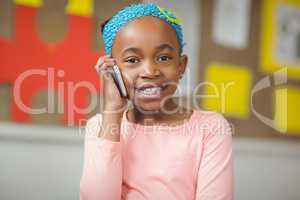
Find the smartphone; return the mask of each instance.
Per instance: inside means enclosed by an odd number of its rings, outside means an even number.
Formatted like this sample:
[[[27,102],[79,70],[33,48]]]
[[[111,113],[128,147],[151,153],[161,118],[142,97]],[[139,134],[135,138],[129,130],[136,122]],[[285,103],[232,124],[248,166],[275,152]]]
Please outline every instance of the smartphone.
[[[118,66],[116,65],[115,65],[111,67],[112,71],[112,74],[114,81],[115,82],[118,89],[120,93],[121,97],[127,98],[128,95],[126,89],[124,81],[120,70]]]

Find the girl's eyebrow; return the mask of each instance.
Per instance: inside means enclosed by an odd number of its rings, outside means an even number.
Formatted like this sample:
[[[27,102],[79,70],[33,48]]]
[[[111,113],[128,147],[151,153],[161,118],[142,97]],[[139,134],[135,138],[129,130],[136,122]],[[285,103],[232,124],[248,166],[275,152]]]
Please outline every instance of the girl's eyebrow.
[[[128,52],[139,53],[141,52],[141,49],[133,47],[128,47],[130,48],[127,48],[122,51],[122,55],[123,55]]]
[[[175,49],[170,45],[166,43],[162,44],[156,47],[157,50],[170,49],[168,50],[174,51]]]
[[[166,43],[165,43],[163,44],[162,44],[156,47],[155,49],[160,51],[164,49],[168,49],[172,51],[175,51],[174,47],[173,47],[170,45]],[[128,52],[139,53],[141,53],[141,49],[139,48],[134,47],[130,47],[122,51],[122,55],[123,55]]]

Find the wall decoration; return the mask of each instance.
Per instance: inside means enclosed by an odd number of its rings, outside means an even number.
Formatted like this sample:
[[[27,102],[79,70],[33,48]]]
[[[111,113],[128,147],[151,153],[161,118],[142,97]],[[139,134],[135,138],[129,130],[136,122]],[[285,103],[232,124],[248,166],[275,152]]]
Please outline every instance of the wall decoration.
[[[212,38],[215,43],[226,47],[239,49],[243,49],[247,47],[249,38],[250,15],[251,1],[249,0],[215,0],[214,3],[213,17],[212,30]]]
[[[11,109],[12,120],[19,122],[27,122],[31,121],[31,114],[28,110],[31,106],[33,96],[40,91],[46,90],[54,90],[60,97],[63,103],[64,123],[71,125],[78,124],[80,120],[85,119],[86,114],[81,110],[86,107],[88,103],[87,100],[90,93],[88,86],[93,87],[96,91],[100,91],[99,77],[94,71],[94,66],[98,57],[104,52],[98,52],[92,49],[91,43],[93,18],[90,16],[92,13],[92,1],[84,1],[83,5],[80,1],[72,0],[67,4],[68,20],[68,29],[63,40],[54,44],[50,44],[43,41],[38,36],[35,24],[39,8],[43,5],[42,1],[34,0],[15,0],[15,11],[14,24],[15,34],[12,39],[0,38],[0,65],[1,69],[0,78],[0,83],[9,83],[13,85],[12,93],[14,96]],[[55,111],[47,108],[46,112]]]
[[[249,115],[250,104],[249,102],[252,77],[251,73],[246,67],[227,64],[217,63],[212,63],[207,66],[205,74],[205,82],[203,82],[204,91],[204,95],[202,101],[202,105],[205,109],[217,111],[223,113],[227,116],[238,118],[247,118]]]
[[[288,77],[295,79],[300,79],[300,10],[300,1],[294,0],[264,0],[262,7],[262,17],[261,15],[262,22],[261,27],[262,31],[261,38],[261,52],[260,59],[262,71],[266,73],[271,73],[276,71],[283,67],[288,67]]]

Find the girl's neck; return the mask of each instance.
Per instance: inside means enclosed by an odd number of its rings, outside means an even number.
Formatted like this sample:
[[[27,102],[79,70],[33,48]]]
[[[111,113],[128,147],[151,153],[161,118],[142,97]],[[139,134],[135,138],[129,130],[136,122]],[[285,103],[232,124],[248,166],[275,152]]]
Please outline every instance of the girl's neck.
[[[178,106],[171,98],[166,104],[165,109],[173,112],[167,112],[159,110],[160,111],[155,112],[145,113],[134,107],[132,109],[128,110],[128,114],[127,117],[129,121],[135,123],[143,125],[150,125],[174,123],[179,123],[184,120],[189,119],[192,114],[192,111],[187,109],[183,107],[178,107]]]

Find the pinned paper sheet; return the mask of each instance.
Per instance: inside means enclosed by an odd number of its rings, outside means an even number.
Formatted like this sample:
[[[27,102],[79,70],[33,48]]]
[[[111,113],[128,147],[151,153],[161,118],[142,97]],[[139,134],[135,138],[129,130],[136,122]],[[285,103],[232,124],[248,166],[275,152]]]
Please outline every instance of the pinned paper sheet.
[[[249,115],[249,108],[250,90],[252,78],[251,72],[247,68],[243,66],[239,66],[215,63],[208,66],[205,76],[204,91],[204,95],[202,95],[202,104],[205,109],[220,112],[226,114],[224,115],[240,118],[247,118]]]
[[[279,60],[282,61],[296,65],[300,65],[300,29],[300,8],[287,5],[280,5],[277,10],[278,20],[278,27],[280,27],[278,33],[277,51],[275,51]]]
[[[272,73],[284,67],[288,67],[288,77],[295,79],[300,79],[300,46],[299,48],[300,40],[300,22],[299,24],[300,16],[300,0],[262,0],[261,34],[260,61],[261,70],[266,73]]]
[[[277,88],[275,91],[275,125],[278,130],[282,132],[287,132],[288,134],[295,135],[299,135],[300,137],[300,125],[299,121],[300,105],[300,88],[289,86],[290,87],[281,88]]]
[[[213,17],[213,24],[212,37],[215,43],[222,45],[226,47],[241,49],[246,48],[248,44],[249,31],[250,19],[250,10],[251,6],[250,4],[250,0],[215,0]]]

